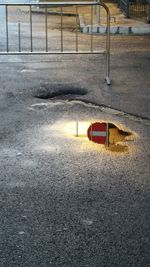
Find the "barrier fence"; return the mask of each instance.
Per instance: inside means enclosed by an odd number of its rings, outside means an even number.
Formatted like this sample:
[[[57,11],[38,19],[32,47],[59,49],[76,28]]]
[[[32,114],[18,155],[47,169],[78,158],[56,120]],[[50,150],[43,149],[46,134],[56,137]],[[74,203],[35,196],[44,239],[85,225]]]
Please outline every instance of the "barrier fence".
[[[123,12],[127,18],[138,18],[144,21],[147,21],[147,23],[150,23],[150,0],[117,0],[118,5]]]
[[[50,2],[34,3],[0,3],[1,22],[0,55],[27,55],[34,54],[38,55],[51,54],[104,54],[105,58],[106,75],[105,79],[108,85],[110,84],[110,15],[108,7],[104,3],[96,2]],[[95,26],[93,20],[95,14],[100,8],[104,8],[106,12],[106,19],[105,48],[104,50],[95,49],[94,42],[94,32]],[[80,31],[79,8],[90,8],[90,25],[88,34]],[[65,16],[67,15],[66,9],[72,10],[70,15],[74,18],[72,28],[73,26],[73,38],[64,45]],[[53,30],[52,34],[55,35],[55,41],[52,49],[52,43],[51,36],[49,33],[50,24],[49,19],[49,15],[55,15],[59,16],[59,25],[57,35]],[[88,35],[89,50],[80,49],[80,42],[83,36]],[[40,16],[36,16],[36,22],[33,18],[38,12]]]

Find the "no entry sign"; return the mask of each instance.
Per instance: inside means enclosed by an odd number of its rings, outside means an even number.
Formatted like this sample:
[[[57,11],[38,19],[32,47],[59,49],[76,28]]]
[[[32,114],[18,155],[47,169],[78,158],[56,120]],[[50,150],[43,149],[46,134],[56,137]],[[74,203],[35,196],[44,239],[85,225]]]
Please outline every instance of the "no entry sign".
[[[87,133],[89,140],[90,140],[96,143],[108,145],[108,124],[106,123],[94,122],[96,123],[91,123],[90,127],[88,128]]]

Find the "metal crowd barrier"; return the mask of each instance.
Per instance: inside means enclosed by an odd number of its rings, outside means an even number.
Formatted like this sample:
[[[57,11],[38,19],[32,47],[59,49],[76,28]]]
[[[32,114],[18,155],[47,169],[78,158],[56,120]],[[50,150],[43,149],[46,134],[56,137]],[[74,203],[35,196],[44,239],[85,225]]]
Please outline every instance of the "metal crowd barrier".
[[[110,13],[108,7],[104,3],[96,2],[48,2],[36,3],[29,3],[0,3],[0,10],[2,9],[4,15],[0,17],[3,18],[2,30],[0,34],[2,36],[3,31],[3,38],[0,38],[0,55],[27,55],[34,54],[38,55],[51,54],[104,54],[105,56],[106,74],[105,79],[108,85],[110,85]],[[94,26],[93,23],[94,10],[101,8],[101,7],[105,9],[106,13],[106,18],[105,47],[104,51],[95,51],[93,47]],[[91,8],[91,16],[89,30],[88,35],[90,35],[90,47],[89,51],[80,51],[79,48],[79,13],[78,11],[79,7],[88,7],[89,5]],[[75,35],[75,50],[64,50],[64,40],[63,35],[64,31],[63,26],[63,11],[65,7],[74,7],[75,11],[73,15],[75,19],[74,31]],[[53,50],[49,49],[48,28],[48,17],[50,8],[60,8],[59,17],[60,15],[60,36],[58,41],[57,39],[57,43],[60,42],[60,49]],[[13,27],[14,23],[11,19],[11,9],[15,8],[18,7],[25,10],[21,12],[29,19],[26,19],[26,24],[28,24],[29,30],[29,35],[28,40],[29,44],[29,48],[23,50],[22,45],[22,27],[21,22],[16,17],[17,27],[15,31],[15,39],[17,39],[17,48],[11,50],[9,42],[14,39],[13,32]],[[33,19],[33,13],[36,9],[43,10],[44,20],[44,24],[43,31],[44,37],[45,49],[41,50],[41,49],[35,51],[33,45],[33,28],[34,24]],[[5,40],[2,43],[2,39]],[[83,35],[86,33],[82,33]]]

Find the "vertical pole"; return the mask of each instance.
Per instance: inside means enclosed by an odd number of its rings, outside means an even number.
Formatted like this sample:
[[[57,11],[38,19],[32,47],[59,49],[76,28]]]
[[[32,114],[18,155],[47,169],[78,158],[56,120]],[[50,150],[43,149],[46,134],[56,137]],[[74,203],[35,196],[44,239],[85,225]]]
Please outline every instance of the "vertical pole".
[[[76,52],[78,52],[78,7],[76,4]]]
[[[97,5],[95,5],[96,11],[96,15],[97,21],[100,25],[100,1],[98,0],[96,1]]]
[[[76,137],[78,137],[78,122],[76,122]]]
[[[107,13],[107,25],[106,40],[106,81],[108,85],[112,84],[110,82],[110,14],[109,10],[107,6],[103,4],[103,6],[105,9]]]
[[[97,5],[94,5],[94,15],[98,14],[97,13]],[[96,4],[97,1],[98,0],[94,1]]]
[[[32,13],[31,4],[30,7],[30,42],[31,48],[31,52],[33,52],[33,46],[32,33]]]
[[[93,5],[91,5],[91,52],[93,52]]]
[[[100,4],[98,4],[98,23],[100,24],[101,15],[101,11]]]
[[[20,25],[20,20],[18,23],[18,42],[19,52],[21,52],[21,38]]]
[[[109,144],[109,123],[106,123],[106,145],[108,148]]]
[[[6,20],[6,49],[8,53],[9,51],[9,45],[8,32],[8,5],[6,4],[5,10],[6,14],[5,12]]]
[[[46,48],[46,52],[48,52],[48,34],[47,21],[47,6],[45,9],[45,36]]]
[[[63,16],[62,11],[63,13],[63,9],[61,6],[61,52],[63,52]]]

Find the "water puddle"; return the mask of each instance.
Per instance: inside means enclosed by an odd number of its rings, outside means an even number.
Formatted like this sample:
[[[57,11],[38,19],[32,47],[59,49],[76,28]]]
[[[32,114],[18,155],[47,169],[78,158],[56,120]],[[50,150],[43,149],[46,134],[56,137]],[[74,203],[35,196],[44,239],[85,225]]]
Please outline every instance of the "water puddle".
[[[88,142],[98,143],[101,147],[101,145],[105,146],[107,150],[114,152],[128,152],[129,150],[129,146],[127,143],[134,140],[136,136],[136,134],[134,133],[122,126],[120,127],[115,125],[115,124],[107,122],[97,122],[93,123],[87,122],[71,122],[67,124],[66,123],[65,131],[70,135],[77,138],[83,138],[88,140]],[[98,124],[96,125],[102,125],[103,127],[102,128],[104,129],[100,130],[94,129],[94,125]],[[107,130],[108,132],[105,131],[105,126],[107,126]],[[90,135],[91,133],[92,137]]]
[[[111,122],[101,121],[95,122],[99,124],[105,124],[104,128],[107,128],[107,130],[103,129],[101,134],[101,129],[92,129],[93,127],[89,130],[89,128],[94,122],[87,121],[71,121],[69,122],[64,122],[61,126],[59,125],[58,129],[57,126],[55,130],[64,129],[64,134],[70,137],[75,138],[84,139],[86,143],[90,144],[91,147],[95,143],[97,143],[99,148],[103,146],[103,147],[112,152],[128,152],[130,147],[129,142],[133,141],[137,138],[137,134],[129,129],[123,125],[115,124]],[[34,110],[38,110],[51,108],[58,105],[63,105],[67,104],[76,105],[83,105],[87,108],[92,108],[98,109],[102,112],[109,113],[116,116],[124,116],[133,119],[131,115],[125,113],[117,110],[112,109],[109,107],[99,106],[95,104],[95,105],[91,103],[87,103],[83,100],[77,99],[72,99],[70,102],[71,97],[75,98],[77,96],[84,95],[88,92],[84,89],[68,84],[69,85],[55,84],[51,85],[47,85],[41,86],[34,96],[34,97],[44,99],[50,101],[44,101],[40,103],[33,104],[29,109]],[[89,133],[92,132],[92,136],[90,139]],[[140,120],[143,122],[143,119]]]

